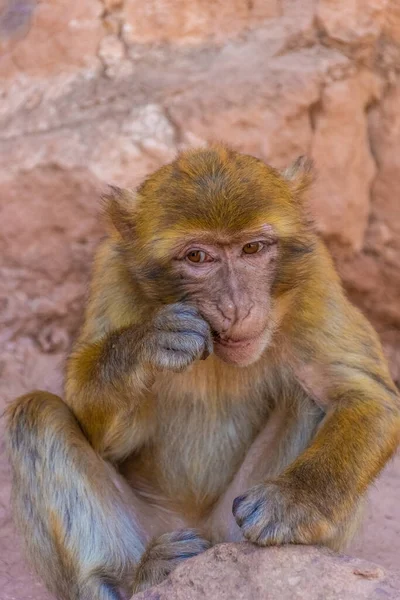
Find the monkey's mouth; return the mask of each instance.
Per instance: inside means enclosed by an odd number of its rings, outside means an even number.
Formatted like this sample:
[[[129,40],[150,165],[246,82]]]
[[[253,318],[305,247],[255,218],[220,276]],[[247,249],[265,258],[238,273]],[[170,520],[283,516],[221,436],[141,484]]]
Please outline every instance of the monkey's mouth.
[[[268,341],[268,331],[267,329],[260,334],[249,337],[238,339],[223,337],[214,334],[214,352],[220,359],[227,363],[234,364],[238,366],[246,366],[251,364],[257,360],[261,355]]]
[[[214,335],[214,342],[223,346],[227,348],[237,348],[235,349],[243,348],[249,345],[253,342],[255,338],[244,338],[237,340],[230,338],[223,338],[218,335]]]

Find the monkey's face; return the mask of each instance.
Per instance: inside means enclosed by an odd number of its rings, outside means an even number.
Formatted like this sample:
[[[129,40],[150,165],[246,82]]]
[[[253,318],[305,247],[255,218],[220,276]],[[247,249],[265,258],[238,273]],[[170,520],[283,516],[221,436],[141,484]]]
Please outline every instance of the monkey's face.
[[[239,154],[219,145],[182,154],[176,161],[162,168],[147,179],[135,194],[115,188],[108,198],[108,213],[121,238],[121,243],[128,265],[151,311],[162,304],[183,301],[194,304],[211,326],[214,336],[215,353],[225,361],[239,365],[247,365],[257,360],[270,340],[275,327],[280,296],[297,285],[306,274],[315,239],[303,211],[301,197],[309,178],[308,165],[297,163],[282,174],[253,157]]]
[[[271,227],[267,225],[256,230],[243,231],[233,237],[203,232],[187,238],[177,250],[172,262],[171,275],[178,281],[182,294],[188,301],[196,306],[204,318],[210,325],[213,333],[215,354],[224,361],[243,366],[251,363],[258,359],[270,339],[274,326],[271,307],[271,290],[275,277],[278,252],[278,240]]]

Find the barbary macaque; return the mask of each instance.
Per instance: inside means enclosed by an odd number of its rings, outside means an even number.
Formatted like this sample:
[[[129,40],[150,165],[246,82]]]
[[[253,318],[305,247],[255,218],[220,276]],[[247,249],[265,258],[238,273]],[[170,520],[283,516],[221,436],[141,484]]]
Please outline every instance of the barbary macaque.
[[[64,399],[38,390],[19,398],[8,408],[8,444],[13,472],[13,505],[30,557],[51,591],[64,600],[118,600],[162,581],[178,563],[220,542],[247,540],[261,546],[289,543],[326,545],[334,549],[342,548],[353,533],[366,489],[398,447],[400,432],[400,402],[375,332],[359,311],[348,302],[328,253],[307,216],[306,197],[312,174],[310,163],[303,158],[281,173],[255,158],[216,144],[208,148],[187,151],[149,177],[135,192],[111,187],[105,201],[110,234],[98,250],[84,326],[68,361]]]

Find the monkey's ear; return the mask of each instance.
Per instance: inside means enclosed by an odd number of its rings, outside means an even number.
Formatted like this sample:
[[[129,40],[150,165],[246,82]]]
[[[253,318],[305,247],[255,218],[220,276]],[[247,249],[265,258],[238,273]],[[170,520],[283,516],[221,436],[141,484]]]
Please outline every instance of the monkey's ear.
[[[284,178],[288,183],[295,197],[300,197],[306,191],[313,182],[315,177],[313,161],[306,156],[300,156],[288,167],[281,173]]]
[[[119,188],[115,186],[109,186],[107,191],[102,195],[103,209],[107,220],[111,223],[124,239],[131,240],[134,235],[135,223],[136,201],[136,197],[134,192],[130,190]]]

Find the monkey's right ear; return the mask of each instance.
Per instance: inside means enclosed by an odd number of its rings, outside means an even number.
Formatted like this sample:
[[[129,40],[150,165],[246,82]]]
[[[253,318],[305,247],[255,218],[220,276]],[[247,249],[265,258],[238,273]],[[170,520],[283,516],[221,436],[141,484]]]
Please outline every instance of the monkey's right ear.
[[[315,177],[314,167],[312,159],[311,159],[306,156],[299,156],[296,161],[280,173],[288,183],[295,197],[301,197],[313,182]]]
[[[131,190],[124,189],[113,186],[109,186],[107,192],[102,195],[103,209],[105,215],[107,219],[125,240],[131,240],[134,235],[135,223],[136,201],[135,193]]]

